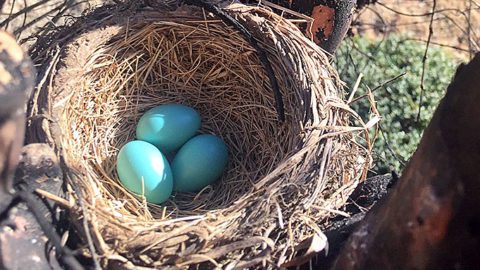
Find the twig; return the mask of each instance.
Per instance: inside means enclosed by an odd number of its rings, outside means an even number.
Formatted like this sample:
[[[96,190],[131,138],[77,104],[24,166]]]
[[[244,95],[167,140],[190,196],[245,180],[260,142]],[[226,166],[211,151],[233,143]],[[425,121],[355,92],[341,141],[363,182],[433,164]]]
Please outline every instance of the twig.
[[[358,89],[360,84],[363,77],[363,73],[360,73],[354,86],[352,92],[351,92],[349,97],[347,103],[351,103],[352,99],[353,101],[354,96]]]
[[[85,0],[77,2],[73,1],[69,1],[72,2],[67,5],[66,4],[64,5],[62,10],[61,10],[51,19],[49,21],[46,25],[48,24],[52,24],[54,25],[63,17],[67,17],[65,15],[69,9],[72,9],[79,5],[86,3],[88,5],[90,5],[89,0]],[[84,10],[89,10],[89,8],[88,8]]]
[[[6,31],[7,29],[10,21],[8,20],[12,15],[15,4],[16,1],[14,0],[13,1],[10,9],[8,18],[6,20],[6,24],[4,25],[5,29]],[[3,28],[3,25],[2,26]]]
[[[27,15],[29,14],[25,13],[23,19],[22,23],[22,27],[25,27],[27,18]],[[27,5],[27,0],[25,0],[23,1],[25,8]],[[13,8],[13,5],[12,6]]]
[[[406,73],[405,71],[404,73],[400,74],[393,78],[377,86],[369,92],[371,92],[372,93],[388,84],[389,84],[395,81],[401,77],[402,77],[407,74]],[[365,94],[352,100],[348,102],[349,104],[350,105],[356,102],[357,101],[362,99],[368,96],[368,94]]]
[[[76,4],[74,0],[65,0],[65,2],[49,10],[45,13],[41,15],[38,16],[32,20],[25,24],[25,23],[19,28],[14,31],[14,35],[19,36],[23,31],[47,17],[56,12],[58,13],[49,21],[53,22],[59,19],[61,15],[63,15],[69,9],[73,8],[78,5],[82,4],[85,1],[77,2]]]
[[[385,145],[395,159],[400,162],[400,164],[404,167],[406,165],[404,160],[397,155],[397,154],[391,147],[386,136],[385,137],[385,132],[381,126],[380,124],[378,125],[381,132],[383,138],[385,142]]]
[[[468,23],[467,30],[467,34],[469,51],[469,55],[470,61],[473,57],[472,53],[473,51],[472,47],[471,32],[472,32],[471,25],[471,14],[472,4],[472,0],[469,1],[469,6],[467,10],[467,25]]]
[[[387,32],[386,25],[387,25],[384,19],[380,13],[376,10],[370,7],[367,7],[366,10],[368,10],[376,15],[379,20],[381,21],[382,25],[382,30],[384,33]]]
[[[433,41],[430,41],[430,45],[436,45],[436,46],[448,48],[464,52],[468,52],[468,49],[463,48],[456,46],[445,44]],[[420,42],[427,43],[427,40],[425,40],[417,38],[406,38],[405,41],[415,41]]]
[[[432,9],[432,12],[422,13],[416,14],[412,14],[399,11],[392,8],[380,2],[377,2],[377,4],[381,6],[390,11],[399,15],[411,17],[419,17],[432,16],[436,14],[437,13],[441,13],[451,11],[459,11],[458,9],[450,8],[443,9],[435,11],[435,9]],[[434,6],[436,6],[436,0],[434,0],[433,3]]]
[[[67,200],[49,192],[41,189],[35,189],[35,192],[41,196],[53,201],[58,204],[66,208],[70,208],[70,204]]]
[[[29,12],[42,5],[50,1],[51,0],[45,0],[38,2],[19,11],[14,14],[12,14],[5,19],[4,21],[0,22],[0,27],[8,27],[8,24],[13,20],[19,16],[25,13]],[[12,10],[14,5],[12,3]]]
[[[419,107],[416,121],[418,122],[420,121],[422,104],[423,102],[423,97],[425,89],[424,84],[425,71],[426,67],[427,56],[432,35],[433,35],[433,21],[435,14],[436,4],[437,4],[436,0],[433,0],[433,4],[430,23],[429,26],[429,33],[425,50],[424,55],[422,61],[422,69],[421,80],[420,89],[421,89],[419,101]]]
[[[428,19],[420,21],[416,21],[398,22],[390,22],[387,26],[397,28],[403,26],[413,26],[418,25],[427,24],[431,21],[429,17]],[[356,22],[355,25],[368,26],[372,28],[373,29],[378,28],[378,23],[360,22]],[[443,17],[439,18],[435,18],[434,20],[435,22],[439,22],[447,20],[447,18]],[[374,13],[378,13],[379,12],[373,9],[367,9],[365,10],[370,10]],[[383,31],[385,27],[382,27]]]

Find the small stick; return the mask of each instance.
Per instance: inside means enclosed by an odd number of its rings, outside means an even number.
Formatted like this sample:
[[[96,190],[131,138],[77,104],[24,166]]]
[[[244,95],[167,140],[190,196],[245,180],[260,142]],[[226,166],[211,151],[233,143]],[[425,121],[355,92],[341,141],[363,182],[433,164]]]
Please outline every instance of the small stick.
[[[401,77],[405,76],[407,74],[404,72],[385,82],[379,85],[370,91],[372,93],[386,85],[391,83],[391,82],[395,81]],[[350,105],[354,103],[359,100],[364,99],[362,98],[368,97],[369,94],[365,94],[350,101],[350,99],[348,103]]]
[[[358,89],[360,84],[363,77],[363,73],[360,73],[354,86],[349,98],[348,99],[347,103],[350,104],[352,101],[354,97],[354,96]]]
[[[41,189],[35,189],[35,192],[41,196],[42,196],[66,208],[70,208],[71,206],[69,202],[67,200],[57,196],[51,193]]]
[[[421,76],[421,80],[420,89],[421,90],[420,94],[419,103],[419,107],[417,116],[416,121],[418,122],[420,121],[423,98],[425,90],[424,82],[426,66],[427,59],[429,47],[430,45],[431,39],[433,35],[433,24],[436,8],[436,4],[437,4],[436,0],[433,0],[433,5],[432,10],[429,27],[429,32],[426,46],[422,62],[423,64]]]

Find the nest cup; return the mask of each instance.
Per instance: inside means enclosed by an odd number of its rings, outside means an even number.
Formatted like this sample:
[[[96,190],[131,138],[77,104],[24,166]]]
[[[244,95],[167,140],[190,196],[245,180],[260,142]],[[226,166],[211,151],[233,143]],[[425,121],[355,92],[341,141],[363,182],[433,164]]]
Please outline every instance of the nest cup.
[[[39,82],[29,106],[30,121],[27,141],[47,142],[53,145],[64,162],[65,182],[68,188],[72,221],[89,247],[84,251],[102,266],[132,268],[139,266],[153,268],[200,266],[238,268],[288,266],[313,251],[309,245],[322,245],[322,229],[329,219],[346,201],[349,194],[368,169],[371,154],[356,141],[368,141],[366,129],[349,127],[349,123],[356,115],[344,101],[340,82],[326,55],[293,24],[265,8],[234,4],[225,6],[224,10],[250,31],[268,58],[282,95],[285,121],[278,121],[279,111],[269,75],[259,57],[259,53],[243,34],[219,18],[196,7],[184,6],[172,11],[160,11],[147,8],[122,11],[113,7],[101,7],[72,24],[43,35],[31,51],[34,61],[41,63]],[[162,205],[153,205],[125,190],[120,183],[115,170],[116,156],[122,146],[135,138],[136,123],[146,110],[165,103],[180,103],[196,108],[202,117],[202,132],[220,136],[228,146],[230,159],[228,167],[220,180],[196,194],[174,193],[170,200]]]

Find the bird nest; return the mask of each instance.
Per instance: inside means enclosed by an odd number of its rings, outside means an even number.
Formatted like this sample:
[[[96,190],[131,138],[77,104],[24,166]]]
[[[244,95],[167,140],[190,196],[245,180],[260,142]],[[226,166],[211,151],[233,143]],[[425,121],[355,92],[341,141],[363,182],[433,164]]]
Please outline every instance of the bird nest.
[[[326,246],[322,226],[343,206],[354,187],[365,175],[371,160],[366,126],[351,127],[353,121],[363,123],[344,101],[341,84],[326,55],[291,22],[262,7],[233,4],[223,7],[224,14],[211,13],[198,7],[186,6],[170,11],[134,7],[123,11],[114,7],[101,7],[72,24],[41,37],[31,51],[34,60],[40,67],[38,86],[32,97],[29,108],[30,119],[28,135],[30,141],[46,141],[54,146],[64,164],[65,181],[69,191],[69,200],[59,200],[71,213],[73,223],[82,239],[88,244],[85,253],[101,266],[131,268],[140,267],[155,268],[199,266],[241,269],[248,267],[277,267],[290,265],[298,259],[307,257]],[[227,169],[220,180],[196,194],[174,193],[169,201],[161,205],[148,204],[144,198],[132,195],[120,184],[115,168],[117,153],[122,146],[135,138],[135,124],[146,110],[164,103],[180,103],[196,108],[202,117],[202,132],[218,135],[227,143],[230,160]],[[232,26],[232,17],[239,25]]]

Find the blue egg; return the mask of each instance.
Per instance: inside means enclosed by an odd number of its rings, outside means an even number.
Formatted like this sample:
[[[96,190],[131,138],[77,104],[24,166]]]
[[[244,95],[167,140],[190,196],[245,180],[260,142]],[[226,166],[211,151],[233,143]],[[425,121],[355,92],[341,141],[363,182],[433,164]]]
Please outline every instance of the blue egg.
[[[136,130],[137,139],[148,142],[154,145],[164,153],[169,153],[178,150],[187,141],[195,135],[201,124],[201,119],[199,114],[197,111],[190,107],[178,104],[165,104],[153,108],[147,111],[139,120]]]
[[[148,202],[159,204],[164,202],[168,199],[172,192],[173,184],[172,172],[169,164],[164,155],[153,145],[143,141],[131,141],[122,147],[118,154],[117,161],[117,173],[122,184],[130,191],[139,195],[143,194]]]
[[[228,152],[225,143],[218,137],[211,135],[198,135],[184,144],[177,153],[171,164],[174,181],[174,190],[182,192],[195,192],[199,191],[219,178],[225,169],[228,161]]]

